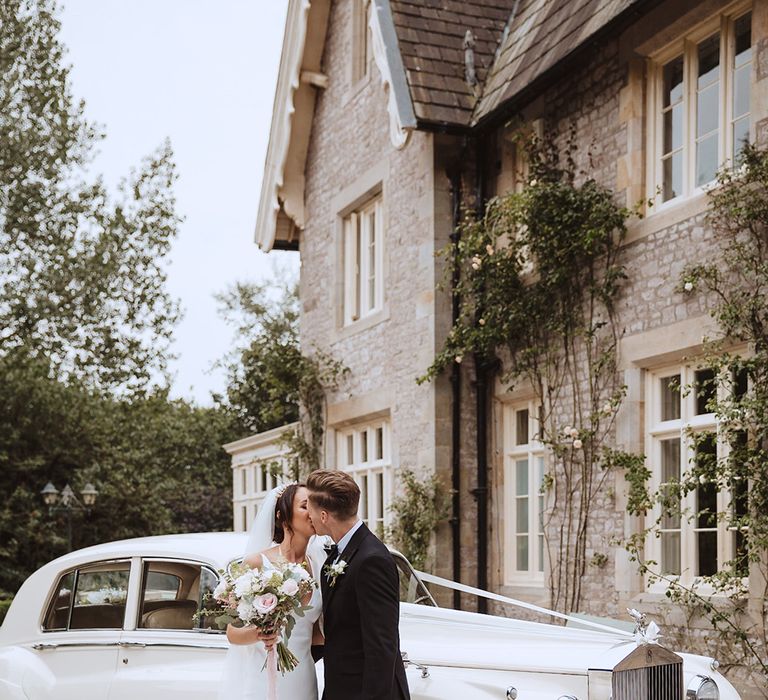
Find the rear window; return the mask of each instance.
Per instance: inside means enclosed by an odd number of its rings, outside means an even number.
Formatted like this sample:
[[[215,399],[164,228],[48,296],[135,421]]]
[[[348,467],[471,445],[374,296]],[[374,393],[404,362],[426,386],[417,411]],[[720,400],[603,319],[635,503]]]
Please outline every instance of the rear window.
[[[44,631],[64,631],[72,629],[122,629],[124,619],[130,570],[130,561],[94,564],[65,573],[59,579],[44,619],[43,626]]]

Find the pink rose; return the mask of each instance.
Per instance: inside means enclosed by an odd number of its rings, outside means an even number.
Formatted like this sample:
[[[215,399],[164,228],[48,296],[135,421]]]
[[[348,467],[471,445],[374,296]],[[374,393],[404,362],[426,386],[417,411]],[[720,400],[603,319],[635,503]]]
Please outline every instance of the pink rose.
[[[259,614],[265,614],[270,612],[277,606],[278,600],[274,594],[270,593],[268,593],[254,597],[253,606],[254,610]]]
[[[285,595],[289,596],[293,596],[297,593],[299,589],[299,584],[293,579],[287,579],[280,587],[280,592]]]

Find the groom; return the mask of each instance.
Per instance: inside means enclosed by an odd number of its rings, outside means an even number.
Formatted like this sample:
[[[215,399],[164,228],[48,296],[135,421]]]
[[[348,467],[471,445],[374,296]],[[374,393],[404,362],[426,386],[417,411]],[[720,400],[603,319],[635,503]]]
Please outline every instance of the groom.
[[[345,472],[333,470],[318,470],[310,474],[307,481],[309,514],[318,535],[329,535],[336,543],[326,559],[321,578],[325,640],[324,660],[325,670],[325,687],[322,700],[410,700],[408,686],[399,647],[399,580],[396,565],[387,548],[357,517],[360,491],[352,477]]]

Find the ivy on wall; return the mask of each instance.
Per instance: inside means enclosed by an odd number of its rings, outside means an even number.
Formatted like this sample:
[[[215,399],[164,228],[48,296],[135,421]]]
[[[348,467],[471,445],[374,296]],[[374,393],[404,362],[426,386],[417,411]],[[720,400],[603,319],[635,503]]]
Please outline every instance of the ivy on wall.
[[[609,450],[616,414],[625,392],[615,365],[620,330],[616,318],[616,302],[626,275],[618,256],[630,211],[616,204],[614,194],[577,169],[575,129],[563,145],[551,138],[519,137],[528,159],[528,178],[522,191],[492,198],[481,217],[464,216],[457,256],[450,261],[459,274],[456,289],[461,299],[460,317],[422,381],[433,378],[451,363],[474,357],[487,366],[498,366],[502,381],[510,385],[524,385],[533,391],[538,407],[539,441],[549,448],[551,458],[543,488],[551,493],[543,525],[549,560],[551,607],[567,612],[578,611],[582,603],[582,581],[588,564],[594,560],[588,542],[596,495],[601,491],[611,468],[623,460],[620,452]]]
[[[717,433],[686,431],[694,456],[681,478],[650,492],[636,501],[638,511],[646,514],[646,528],[625,544],[649,581],[664,582],[668,599],[692,619],[704,619],[715,632],[707,638],[726,670],[731,669],[768,696],[768,294],[768,150],[746,145],[739,168],[720,171],[717,187],[711,191],[708,223],[716,237],[709,263],[692,265],[684,270],[678,290],[684,297],[705,294],[714,301],[711,312],[719,331],[706,342],[703,354],[690,360],[712,371],[706,409],[717,417]],[[648,537],[658,536],[667,514],[674,514],[694,524],[703,517],[719,527],[726,524],[735,542],[733,556],[727,561],[719,561],[716,575],[698,577],[691,586],[683,585],[677,576],[664,575],[659,564],[644,557],[644,545]],[[710,485],[726,497],[726,507],[716,513],[681,507],[687,496],[703,486]],[[658,504],[656,519],[649,516],[652,504]],[[684,393],[698,388],[685,386],[679,388]]]

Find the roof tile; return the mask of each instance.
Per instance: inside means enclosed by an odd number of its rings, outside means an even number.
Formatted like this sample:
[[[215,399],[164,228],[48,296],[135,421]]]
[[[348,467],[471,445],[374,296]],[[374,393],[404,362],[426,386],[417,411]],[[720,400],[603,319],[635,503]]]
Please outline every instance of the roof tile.
[[[390,0],[394,23],[417,117],[420,121],[470,126],[488,116],[496,109],[586,41],[597,31],[624,11],[643,0]],[[479,86],[472,87],[466,82],[463,41],[467,30],[471,30],[475,40],[474,52],[475,68]]]

